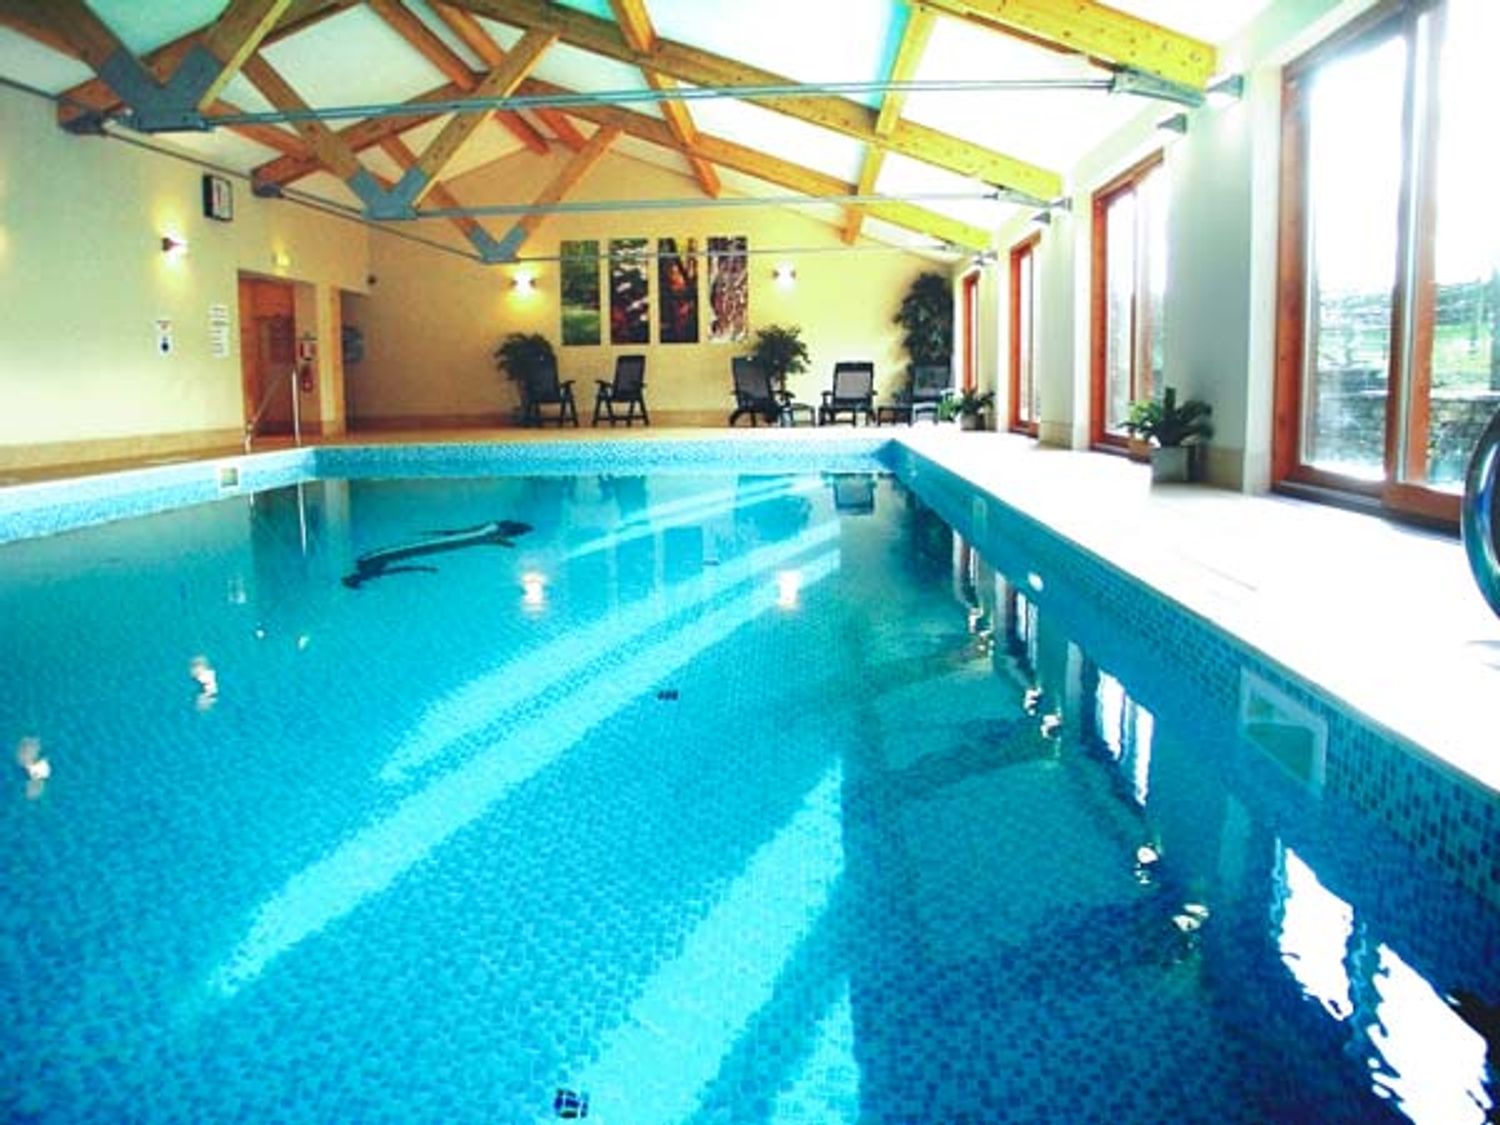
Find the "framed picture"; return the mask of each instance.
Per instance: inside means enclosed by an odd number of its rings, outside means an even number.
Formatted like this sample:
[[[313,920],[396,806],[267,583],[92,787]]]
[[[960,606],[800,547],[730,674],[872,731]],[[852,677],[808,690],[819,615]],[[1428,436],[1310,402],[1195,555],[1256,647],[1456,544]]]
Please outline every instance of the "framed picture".
[[[216,221],[229,222],[233,217],[233,206],[232,183],[227,177],[211,174],[203,174],[202,181],[203,211],[205,216]]]

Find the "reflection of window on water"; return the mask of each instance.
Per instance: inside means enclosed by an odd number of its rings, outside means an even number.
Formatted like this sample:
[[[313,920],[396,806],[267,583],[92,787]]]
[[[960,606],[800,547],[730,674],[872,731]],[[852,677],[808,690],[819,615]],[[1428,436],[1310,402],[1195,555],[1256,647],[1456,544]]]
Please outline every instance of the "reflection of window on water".
[[[1037,607],[1017,587],[1000,578],[997,582],[997,595],[1001,610],[1001,627],[1006,652],[1023,672],[1034,676],[1038,665],[1038,648]]]
[[[1301,989],[1331,1017],[1348,1025],[1356,1055],[1365,1052],[1373,1089],[1416,1121],[1483,1122],[1494,1105],[1486,1090],[1486,1040],[1446,1003],[1423,977],[1359,923],[1353,906],[1323,886],[1312,869],[1291,849],[1278,842],[1271,914],[1281,959]]]
[[[1116,761],[1130,782],[1134,799],[1144,808],[1149,793],[1151,752],[1154,721],[1152,713],[1133,700],[1118,680],[1104,671],[1095,669],[1096,682],[1091,693],[1094,701],[1092,734],[1097,741]]]

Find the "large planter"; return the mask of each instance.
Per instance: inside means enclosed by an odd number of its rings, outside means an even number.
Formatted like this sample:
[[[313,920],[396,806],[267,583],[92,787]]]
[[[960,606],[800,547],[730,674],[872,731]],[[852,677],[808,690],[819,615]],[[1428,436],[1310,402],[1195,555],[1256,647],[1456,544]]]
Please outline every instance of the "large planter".
[[[963,431],[976,431],[984,428],[984,415],[980,413],[962,413],[958,415],[959,428]]]

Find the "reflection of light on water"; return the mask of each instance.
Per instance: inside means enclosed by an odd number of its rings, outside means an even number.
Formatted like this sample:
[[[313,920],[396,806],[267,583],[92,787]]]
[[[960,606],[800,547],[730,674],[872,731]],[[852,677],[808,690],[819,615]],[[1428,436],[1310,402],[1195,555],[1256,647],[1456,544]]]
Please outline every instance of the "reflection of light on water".
[[[546,599],[546,577],[537,572],[532,571],[524,573],[521,580],[523,592],[522,602],[523,606],[530,610],[538,610],[544,607]]]
[[[483,816],[516,787],[565,755],[595,728],[635,702],[659,682],[774,607],[769,590],[757,583],[759,589],[675,627],[668,635],[597,669],[564,699],[487,728],[484,748],[460,765],[418,789],[339,842],[333,850],[292,874],[283,887],[256,907],[248,932],[209,978],[209,987],[220,996],[231,996],[260,975],[271,962],[383,891],[458,831]],[[828,577],[840,567],[836,550],[813,557],[803,568],[809,585]],[[806,535],[793,543],[805,548]]]
[[[808,794],[795,814],[754,853],[680,945],[677,953],[660,964],[631,1005],[626,1019],[603,1039],[592,1063],[568,1077],[571,1088],[590,1091],[593,1112],[609,1121],[676,1122],[692,1119],[708,1086],[756,1013],[772,1000],[779,977],[826,909],[845,865],[842,844],[841,768],[835,763]],[[838,1030],[839,1012],[831,1012],[819,1027]],[[852,1028],[846,1018],[840,1040],[852,1047]],[[643,1112],[642,1090],[650,1090],[649,1112]]]
[[[854,1121],[859,1118],[860,1072],[855,1049],[855,1030],[848,982],[846,977],[843,989],[818,1022],[812,1051],[793,1079],[783,1082],[770,1121]]]
[[[1314,872],[1288,847],[1282,854],[1279,948],[1283,962],[1307,994],[1320,1002],[1329,1015],[1341,1020],[1348,1017],[1352,1009],[1348,974],[1345,965],[1346,946],[1353,924],[1353,911],[1349,904],[1322,886]]]
[[[795,609],[799,602],[802,577],[800,570],[787,570],[778,572],[776,576],[777,599],[776,604],[780,609]]]
[[[1379,998],[1376,1008],[1377,1019],[1369,1033],[1377,1055],[1370,1060],[1374,1088],[1387,1093],[1413,1121],[1484,1122],[1493,1103],[1485,1090],[1486,1040],[1443,1000],[1426,981],[1385,944],[1378,947],[1379,967],[1372,980]]]

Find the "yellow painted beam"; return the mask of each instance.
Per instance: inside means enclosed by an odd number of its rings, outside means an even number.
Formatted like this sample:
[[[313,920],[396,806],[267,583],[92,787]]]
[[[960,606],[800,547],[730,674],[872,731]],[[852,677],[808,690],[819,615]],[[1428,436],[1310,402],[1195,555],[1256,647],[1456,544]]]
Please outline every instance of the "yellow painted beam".
[[[643,0],[610,0],[610,5],[627,41],[636,49],[649,55],[656,50],[657,37]],[[679,100],[667,100],[660,103],[660,109],[679,142],[690,149],[696,140],[697,130],[687,106]],[[716,199],[722,190],[718,174],[709,163],[694,155],[685,155],[704,193]],[[648,68],[642,72],[651,88],[658,91],[670,91],[677,86],[673,79]]]
[[[505,97],[511,93],[537,64],[542,56],[556,41],[556,35],[549,32],[527,31],[498,66],[472,91],[477,98]],[[480,109],[465,113],[455,113],[424,151],[416,165],[428,179],[414,197],[413,203],[419,203],[440,175],[487,116],[487,110]]]
[[[907,82],[915,75],[935,23],[934,13],[922,8],[912,8],[889,72],[888,79],[893,82]],[[876,134],[888,137],[896,126],[906,99],[905,93],[890,91],[884,94],[875,125]],[[884,160],[884,150],[867,146],[857,186],[857,194],[864,195],[872,193]],[[865,213],[858,205],[848,208],[843,238],[847,244],[853,244],[858,238]]]
[[[1045,200],[1062,194],[1062,179],[1057,173],[935,130],[901,121],[885,137],[875,132],[876,112],[847,98],[810,93],[807,97],[751,99],[764,107],[934,165]],[[519,27],[555,31],[565,43],[698,86],[729,87],[740,85],[794,85],[789,79],[742,62],[659,37],[654,52],[647,54],[631,46],[616,23],[541,0],[448,0],[451,5]]]
[[[616,126],[605,126],[597,130],[581,150],[573,155],[561,171],[533,200],[533,206],[544,207],[564,199],[597,162],[620,135],[622,130]],[[547,216],[543,213],[530,213],[521,217],[503,241],[513,254],[518,252],[525,242]]]
[[[1091,0],[920,0],[933,8],[956,17],[1015,32],[1110,63],[1127,66],[1201,90],[1218,69],[1217,48],[1208,43]]]
[[[271,32],[290,6],[291,0],[233,0],[203,39],[203,46],[223,65],[223,69],[200,98],[197,106],[201,112],[215,102],[224,88]]]

